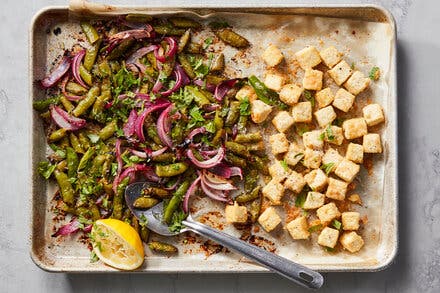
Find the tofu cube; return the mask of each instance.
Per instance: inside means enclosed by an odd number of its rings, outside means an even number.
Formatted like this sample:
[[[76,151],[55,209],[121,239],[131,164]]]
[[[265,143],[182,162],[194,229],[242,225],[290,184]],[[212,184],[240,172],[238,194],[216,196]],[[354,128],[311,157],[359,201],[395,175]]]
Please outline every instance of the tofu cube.
[[[227,222],[230,223],[246,223],[248,218],[247,209],[245,206],[239,206],[237,202],[235,202],[234,205],[227,205],[225,208],[225,217]]]
[[[321,232],[319,236],[318,237],[318,244],[326,247],[333,248],[336,246],[338,239],[339,235],[339,231],[335,229],[327,227],[325,227]]]
[[[312,121],[312,107],[311,102],[302,102],[298,103],[292,107],[292,116],[294,120],[295,123],[299,123],[303,122],[308,123]]]
[[[381,142],[380,135],[375,133],[370,133],[363,136],[363,151],[366,153],[382,153],[382,147]]]
[[[289,233],[293,239],[297,240],[304,239],[308,239],[310,235],[310,233],[308,230],[308,225],[307,220],[305,216],[301,216],[293,220],[286,225],[286,228]]]
[[[355,232],[351,232],[345,233],[340,237],[340,242],[344,248],[345,249],[352,253],[358,252],[363,246],[364,244],[362,237]]]
[[[325,195],[321,193],[310,191],[312,192],[308,192],[305,202],[304,201],[303,209],[307,210],[320,208],[321,207],[324,205],[325,199]]]
[[[323,190],[326,186],[328,182],[328,178],[324,172],[320,169],[314,169],[305,175],[304,178],[307,183],[312,190],[320,192],[319,191]]]
[[[262,56],[262,58],[267,65],[271,67],[273,67],[281,63],[283,59],[283,55],[280,49],[276,46],[272,44],[270,44],[263,53]]]
[[[303,88],[309,90],[321,90],[322,88],[323,72],[316,70],[310,69],[306,69],[304,74],[303,83]]]
[[[238,100],[242,100],[246,98],[250,101],[248,102],[252,102],[258,99],[255,91],[252,86],[249,85],[245,85],[236,93],[235,98]]]
[[[319,91],[315,94],[315,98],[318,104],[319,108],[321,108],[325,107],[329,105],[333,102],[334,98],[334,95],[331,89],[327,87],[328,88],[323,89]]]
[[[281,223],[281,219],[274,207],[269,207],[259,216],[258,221],[263,228],[266,232],[269,232],[273,230]]]
[[[295,53],[296,60],[297,60],[299,64],[304,70],[312,68],[316,66],[320,63],[321,63],[321,58],[319,54],[319,51],[313,46],[309,46]]]
[[[342,160],[343,160],[343,158],[339,153],[338,151],[332,148],[329,148],[325,153],[322,158],[322,164],[325,165],[333,164],[331,168],[329,168],[329,172],[334,172],[334,171]]]
[[[311,131],[303,133],[303,143],[306,148],[317,149],[322,149],[324,144],[323,140],[321,138],[322,131],[320,130],[315,130]]]
[[[288,151],[285,155],[284,159],[287,164],[291,166],[295,166],[304,156],[304,149],[294,142],[292,142],[289,147]]]
[[[331,68],[341,61],[342,54],[333,46],[331,46],[321,51],[320,54],[321,58],[326,66],[330,68]]]
[[[268,105],[260,100],[255,100],[251,102],[251,117],[253,122],[256,123],[260,123],[264,122],[272,110],[272,106]]]
[[[359,172],[360,170],[360,166],[345,158],[339,163],[339,164],[337,168],[335,170],[335,174],[339,177],[347,182],[351,182]]]
[[[288,105],[292,106],[293,105],[297,103],[303,91],[303,89],[298,86],[294,84],[287,84],[282,87],[282,88],[279,94],[280,100]]]
[[[357,212],[343,212],[341,216],[342,222],[342,226],[343,230],[358,230],[359,228],[360,214]]]
[[[355,96],[350,93],[342,88],[337,91],[333,102],[332,105],[338,109],[344,112],[348,112],[353,105],[353,104],[355,100]]]
[[[279,91],[280,91],[285,82],[285,77],[279,74],[273,73],[267,73],[265,77],[265,84],[268,88],[278,92]]]
[[[344,137],[342,128],[337,126],[331,125],[328,131],[326,127],[326,133],[327,131],[331,133],[331,137],[328,135],[325,136],[325,141],[329,143],[337,145],[341,145],[343,143]]]
[[[328,72],[330,76],[335,82],[339,86],[343,84],[350,76],[352,74],[352,70],[350,66],[346,61],[342,60],[330,70]]]
[[[290,116],[289,112],[285,111],[282,111],[278,112],[272,121],[272,123],[279,132],[284,132],[288,130],[294,123],[294,119]]]
[[[349,143],[349,145],[348,145],[345,157],[349,160],[355,163],[361,164],[363,161],[363,153],[364,155],[363,147],[362,145],[353,143]]]
[[[324,205],[318,209],[317,209],[316,213],[320,221],[324,223],[328,223],[334,219],[340,217],[341,215],[335,203],[331,202],[325,205]]]
[[[367,125],[364,118],[352,118],[354,119],[349,119],[344,121],[342,125],[342,126],[344,133],[345,138],[349,140],[361,137],[367,134],[368,132]]]
[[[332,123],[337,116],[332,106],[328,106],[319,110],[314,113],[316,119],[320,127],[324,128],[326,126]]]
[[[344,200],[347,192],[348,183],[347,183],[343,181],[332,178],[329,178],[327,190],[325,195],[329,198],[337,200]]]
[[[271,174],[272,180],[275,180],[276,182],[280,182],[282,181],[290,175],[291,169],[286,166],[284,166],[282,162],[277,160],[274,163],[268,167],[270,176]]]
[[[308,148],[306,148],[304,154],[304,156],[303,165],[308,168],[312,169],[316,169],[320,167],[322,161],[323,153],[323,152],[319,150],[315,150]]]
[[[284,133],[276,133],[278,134],[271,135],[269,138],[269,143],[271,147],[271,150],[274,155],[281,154],[287,152],[289,148],[289,143]]]
[[[284,186],[280,183],[275,180],[272,179],[268,184],[263,187],[262,192],[263,196],[269,199],[273,205],[279,205],[281,204],[281,200],[283,196],[284,192]]]
[[[363,73],[359,71],[355,71],[345,83],[344,86],[348,91],[354,95],[357,95],[368,87],[370,83],[370,79],[365,77]]]
[[[378,104],[369,104],[362,109],[363,115],[364,118],[368,126],[373,126],[381,123],[385,121],[385,120],[382,107]]]
[[[295,193],[300,193],[305,185],[306,183],[304,178],[302,174],[295,172],[297,171],[292,171],[284,183],[284,187],[294,192]]]

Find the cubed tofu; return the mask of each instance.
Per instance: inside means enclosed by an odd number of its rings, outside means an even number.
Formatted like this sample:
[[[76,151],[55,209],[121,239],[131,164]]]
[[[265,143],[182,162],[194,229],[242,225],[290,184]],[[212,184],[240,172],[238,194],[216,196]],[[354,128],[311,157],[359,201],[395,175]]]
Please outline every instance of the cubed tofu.
[[[308,230],[308,225],[307,220],[305,216],[300,216],[290,222],[286,225],[286,228],[289,233],[293,239],[297,240],[304,239],[308,239],[310,235],[310,233]]]
[[[322,149],[324,144],[323,140],[322,139],[322,131],[320,130],[315,130],[311,131],[303,133],[303,143],[306,148],[317,149]]]
[[[299,123],[303,122],[308,123],[312,121],[312,107],[311,102],[299,102],[292,107],[292,119],[293,117],[295,123]]]
[[[331,68],[341,61],[342,54],[333,46],[331,46],[321,51],[320,52],[321,59],[322,59],[324,63],[327,67]]]
[[[333,248],[336,246],[338,239],[339,235],[339,231],[335,229],[327,227],[325,227],[321,232],[319,236],[318,237],[318,244],[326,247]]]
[[[343,160],[343,158],[339,153],[338,151],[332,148],[329,148],[325,153],[322,158],[322,164],[325,165],[330,166],[328,165],[332,164],[332,168],[328,167],[328,171],[330,172],[334,172],[334,171],[342,160]]]
[[[279,91],[280,91],[285,82],[285,77],[282,75],[276,73],[272,73],[270,72],[266,74],[264,83],[268,88],[278,92]]]
[[[284,183],[284,187],[294,192],[295,193],[300,193],[305,185],[307,183],[306,182],[302,174],[295,172],[297,171],[292,171],[285,181]]]
[[[328,106],[319,110],[314,113],[316,119],[320,127],[324,128],[326,126],[330,124],[336,119],[337,115],[334,110],[332,106]]]
[[[345,83],[344,86],[348,91],[354,95],[357,95],[368,87],[370,83],[370,79],[365,77],[363,73],[359,71],[355,71]]]
[[[282,88],[279,94],[280,100],[288,105],[292,106],[293,105],[297,103],[303,91],[304,90],[300,87],[294,84],[287,84],[282,87]]]
[[[363,246],[364,245],[364,241],[361,236],[356,233],[357,232],[351,231],[353,232],[347,232],[342,235],[340,239],[340,242],[344,248],[345,249],[352,253],[358,252]]]
[[[285,111],[279,111],[275,116],[272,121],[272,123],[279,132],[284,132],[288,130],[294,123],[294,119],[290,116],[289,112]]]
[[[271,150],[274,155],[281,154],[287,152],[289,148],[289,143],[284,133],[276,133],[278,134],[271,135],[269,138],[269,143],[271,147]]]
[[[271,67],[273,67],[281,63],[283,59],[283,55],[280,49],[276,46],[272,44],[270,44],[263,53],[262,56],[262,58],[267,65]]]
[[[260,100],[255,100],[251,102],[251,117],[253,122],[256,123],[260,123],[264,122],[272,110],[272,106],[268,105]]]
[[[304,156],[304,148],[300,147],[297,143],[293,142],[292,142],[289,147],[288,151],[285,155],[284,159],[287,164],[291,166],[295,166]]]
[[[310,69],[306,69],[304,74],[303,83],[303,88],[309,90],[321,90],[322,88],[323,73],[322,71]]]
[[[281,223],[281,219],[274,207],[269,207],[265,209],[265,210],[260,216],[258,219],[259,224],[261,225],[266,232],[269,232],[273,230]]]
[[[333,102],[335,96],[334,95],[332,91],[329,87],[326,88],[319,91],[315,94],[315,98],[318,104],[319,108],[321,108],[325,107],[329,105]]]
[[[352,70],[350,66],[346,61],[342,60],[330,70],[328,72],[330,76],[335,82],[339,86],[343,84],[350,76],[352,74]]]
[[[343,143],[344,139],[343,131],[342,128],[337,126],[332,125],[328,128],[331,130],[327,130],[327,127],[326,129],[326,133],[327,131],[331,132],[331,135],[330,136],[326,134],[325,139],[326,142],[337,145],[341,145]]]
[[[342,125],[343,131],[344,131],[344,135],[346,139],[350,140],[361,137],[367,134],[368,132],[367,125],[364,118],[352,118],[354,119],[349,119],[344,121]]]
[[[380,135],[375,133],[370,133],[363,136],[363,151],[366,153],[382,153],[382,147],[381,142]]]
[[[247,208],[244,206],[239,206],[237,202],[235,202],[234,205],[227,205],[225,208],[225,217],[227,222],[230,223],[246,223],[248,216],[247,212]]]
[[[335,107],[340,110],[344,112],[348,112],[353,105],[356,97],[344,89],[340,88],[336,93],[334,100],[332,104]]]
[[[385,121],[385,120],[382,107],[378,104],[369,104],[362,109],[363,115],[364,118],[368,126],[373,126],[381,123]]]
[[[304,70],[312,68],[316,66],[320,63],[321,63],[321,58],[319,54],[319,51],[313,46],[309,46],[295,53],[296,60],[297,60],[299,64]]]
[[[262,192],[263,196],[264,196],[270,200],[273,205],[279,205],[281,204],[281,200],[283,196],[284,192],[284,186],[280,183],[275,180],[272,179],[270,182],[263,187]]]
[[[320,167],[322,161],[323,153],[323,152],[319,150],[309,149],[311,148],[306,148],[304,154],[304,156],[303,165],[308,168],[312,169],[316,169]]]
[[[321,193],[312,191],[311,191],[309,192],[308,193],[306,199],[303,205],[303,209],[308,210],[313,209],[317,209],[323,206],[325,201],[325,195]]]
[[[344,200],[347,192],[348,183],[345,182],[337,179],[331,178],[329,178],[328,182],[328,186],[326,192],[326,197],[337,200]]]
[[[339,164],[337,168],[335,169],[334,173],[339,177],[347,182],[351,182],[356,176],[359,172],[360,170],[360,166],[345,158],[339,163]]]
[[[320,221],[324,223],[328,223],[334,219],[340,217],[341,215],[335,203],[331,202],[327,204],[326,204],[321,207],[317,209],[316,213]]]
[[[328,178],[324,172],[320,169],[314,169],[305,175],[304,178],[307,183],[312,190],[320,192],[319,191],[323,190],[326,186],[328,182]]]
[[[272,180],[275,180],[276,182],[280,182],[287,178],[291,172],[291,169],[285,164],[281,161],[276,160],[272,165],[270,165],[268,169],[270,174],[272,178]]]
[[[353,143],[349,143],[349,144],[347,147],[347,149],[345,157],[349,160],[355,163],[361,164],[363,161],[363,153],[364,155],[363,147],[362,145]]]
[[[257,100],[257,96],[255,91],[252,86],[248,85],[245,85],[236,93],[235,98],[238,100],[242,100],[246,98],[251,102]]]
[[[342,226],[343,230],[358,230],[359,228],[360,214],[357,212],[343,212],[341,216],[342,222]]]

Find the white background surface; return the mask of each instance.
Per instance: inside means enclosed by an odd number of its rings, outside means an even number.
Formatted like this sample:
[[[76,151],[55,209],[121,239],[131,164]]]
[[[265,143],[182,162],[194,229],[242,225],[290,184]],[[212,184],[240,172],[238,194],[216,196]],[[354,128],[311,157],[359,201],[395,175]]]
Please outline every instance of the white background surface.
[[[398,33],[399,144],[400,184],[400,251],[395,263],[386,271],[374,273],[325,273],[326,283],[320,292],[440,292],[440,97],[440,33],[440,2],[434,0],[426,1],[418,0],[386,1],[367,1],[382,5],[392,12],[397,21]],[[0,67],[0,184],[1,188],[0,199],[0,292],[165,292],[302,292],[293,284],[273,274],[213,274],[209,275],[189,274],[147,275],[143,274],[83,275],[51,274],[42,271],[33,264],[29,256],[29,227],[30,187],[28,183],[29,123],[31,108],[28,102],[28,28],[32,15],[44,6],[53,5],[64,5],[68,1],[31,0],[2,0],[0,14],[0,49],[2,61]],[[165,5],[225,5],[232,6],[239,1],[216,0],[206,1],[169,1],[151,0],[147,1],[131,0],[126,2],[113,0],[111,3]],[[344,3],[343,1],[312,1],[312,3]],[[297,3],[293,1],[272,1],[278,4]],[[255,4],[259,1],[240,1],[240,4]],[[363,1],[351,1],[358,4]]]

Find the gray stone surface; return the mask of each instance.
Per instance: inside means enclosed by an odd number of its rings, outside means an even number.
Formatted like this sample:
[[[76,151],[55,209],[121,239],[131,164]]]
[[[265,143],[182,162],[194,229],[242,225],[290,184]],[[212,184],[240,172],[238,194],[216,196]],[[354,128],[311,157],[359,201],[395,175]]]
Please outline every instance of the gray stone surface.
[[[440,59],[438,55],[440,51],[440,2],[435,0],[425,1],[404,0],[400,1],[384,1],[370,1],[383,5],[394,14],[398,27],[399,132],[400,162],[400,251],[394,264],[386,271],[374,273],[325,273],[326,283],[321,292],[440,292],[440,136],[438,132],[440,128]],[[135,274],[101,275],[74,275],[46,273],[35,266],[30,259],[28,238],[29,226],[30,187],[26,184],[29,171],[29,122],[31,110],[28,100],[28,28],[32,15],[42,7],[55,4],[62,5],[68,1],[31,0],[2,0],[0,35],[2,39],[0,45],[2,59],[0,67],[0,161],[2,167],[0,173],[0,292],[67,292],[74,291],[99,292],[301,292],[299,288],[280,277],[270,274],[247,275],[229,274],[196,275],[192,274],[145,275]],[[127,4],[139,4],[148,3],[152,5],[168,4],[183,5],[190,1],[130,0]],[[207,3],[211,5],[234,5],[237,1],[192,1],[191,5],[202,6]],[[241,3],[255,3],[259,1],[241,1]],[[332,0],[323,3],[343,2]],[[273,1],[282,4],[287,2]]]

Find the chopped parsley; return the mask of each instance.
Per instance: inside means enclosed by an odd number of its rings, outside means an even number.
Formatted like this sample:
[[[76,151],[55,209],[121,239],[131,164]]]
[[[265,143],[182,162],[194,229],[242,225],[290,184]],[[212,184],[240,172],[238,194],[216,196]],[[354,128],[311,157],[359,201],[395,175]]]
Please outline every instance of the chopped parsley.
[[[99,136],[96,134],[91,133],[87,134],[88,137],[93,144],[97,143],[99,140]]]
[[[335,164],[336,163],[330,162],[332,163],[324,164],[322,165],[321,168],[327,175],[331,172]]]
[[[372,68],[369,74],[369,78],[372,80],[377,81],[380,77],[380,68],[376,66]]]
[[[340,230],[342,225],[341,222],[335,219],[334,219],[332,223],[332,226],[339,230]]]
[[[47,161],[41,161],[38,166],[38,170],[39,174],[45,178],[45,179],[49,179],[56,167],[56,165],[53,165]]]
[[[322,229],[322,224],[319,224],[309,227],[308,231],[311,233],[318,231]]]
[[[244,98],[240,100],[239,111],[240,109],[240,115],[245,116],[249,116],[251,114],[251,110],[250,103],[248,97],[244,97]]]
[[[305,99],[309,101],[310,103],[311,101],[312,108],[314,107],[315,103],[315,99],[311,92],[307,90],[304,90],[304,93],[303,91]]]
[[[171,226],[170,224],[169,229],[172,232],[178,232],[184,227],[182,223],[182,222],[187,216],[184,212],[180,210],[181,211],[177,211],[173,214]]]
[[[285,160],[281,160],[283,161],[280,161],[281,166],[283,167],[286,172],[288,172],[290,170],[286,161]]]
[[[335,139],[335,135],[334,135],[330,125],[329,124],[326,128],[325,132],[326,134],[327,139],[331,141],[333,141]]]
[[[204,42],[203,49],[205,50],[212,44],[213,40],[213,38],[211,37],[209,37],[205,39]]]
[[[207,131],[211,133],[215,133],[216,131],[216,127],[214,121],[211,121],[209,122],[204,126],[206,130]]]
[[[295,206],[298,207],[303,207],[304,204],[306,200],[306,193],[302,192],[303,193],[298,194],[295,201]]]
[[[231,27],[227,22],[223,21],[216,21],[209,23],[209,27],[214,30],[225,28]]]
[[[199,122],[204,122],[205,120],[202,115],[201,109],[197,106],[194,106],[189,112],[191,119],[187,126],[188,130],[189,129],[193,127]]]
[[[93,263],[97,262],[99,259],[95,252],[94,253],[93,249],[90,255],[90,262]]]

